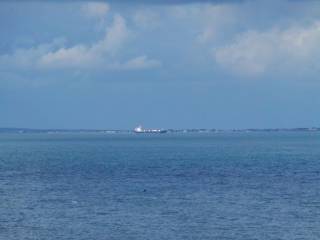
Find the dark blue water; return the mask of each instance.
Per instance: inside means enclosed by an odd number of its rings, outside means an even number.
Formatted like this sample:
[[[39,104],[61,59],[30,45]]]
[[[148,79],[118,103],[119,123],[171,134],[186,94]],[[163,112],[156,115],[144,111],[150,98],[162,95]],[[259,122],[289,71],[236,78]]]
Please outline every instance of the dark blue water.
[[[240,240],[263,239],[320,239],[320,133],[230,133],[228,134],[186,135],[150,135],[40,134],[0,135],[0,240],[45,239],[91,240],[145,239],[235,239]]]

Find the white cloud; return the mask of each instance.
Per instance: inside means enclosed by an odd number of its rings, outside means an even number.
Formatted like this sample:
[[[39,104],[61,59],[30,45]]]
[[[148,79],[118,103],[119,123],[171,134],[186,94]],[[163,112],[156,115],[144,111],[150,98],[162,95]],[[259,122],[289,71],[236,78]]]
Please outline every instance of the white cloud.
[[[228,29],[233,27],[236,23],[240,21],[238,16],[239,10],[239,6],[234,4],[194,4],[190,5],[180,5],[168,8],[169,17],[173,17],[175,21],[180,21],[194,31],[196,35],[196,41],[199,43],[210,43],[218,37],[225,34],[230,30]]]
[[[82,5],[82,11],[86,17],[95,18],[101,19],[105,17],[109,11],[110,10],[110,6],[107,3],[103,2],[89,2]]]
[[[96,64],[97,60],[98,60],[99,56],[93,53],[90,48],[83,45],[78,45],[68,48],[61,48],[55,51],[48,52],[39,58],[37,62],[40,68],[62,68],[79,67],[83,66],[87,67],[91,67],[92,64]]]
[[[127,27],[125,19],[119,15],[115,15],[113,23],[111,27],[106,29],[106,33],[103,39],[95,44],[96,45],[92,46],[91,50],[97,54],[106,52],[113,53],[113,54],[119,50],[124,44],[129,37],[130,33],[129,29]]]
[[[197,37],[197,40],[201,43],[206,43],[211,41],[215,39],[219,35],[225,34],[228,29],[227,28],[234,25],[239,19],[237,18],[238,10],[236,6],[232,5],[226,5],[209,5],[201,10],[202,11],[198,13],[202,20],[203,27],[201,31]]]
[[[68,48],[61,48],[55,51],[48,52],[39,58],[38,61],[39,66],[43,67],[54,68],[59,67],[63,68],[74,67],[86,67],[84,68],[100,67],[107,64],[108,57],[110,57],[115,54],[122,47],[129,36],[129,32],[127,28],[125,20],[120,15],[116,15],[112,24],[106,31],[104,38],[90,46],[88,46],[81,44]]]
[[[125,19],[119,15],[115,15],[113,22],[106,30],[104,37],[91,45],[79,44],[69,47],[65,46],[64,41],[57,39],[50,43],[46,44],[41,44],[35,47],[28,49],[18,49],[13,54],[0,56],[0,60],[1,68],[38,69],[36,70],[57,69],[113,69],[122,70],[141,69],[160,66],[158,61],[149,59],[145,56],[140,56],[130,60],[125,61],[121,64],[116,58],[118,53],[124,46],[126,42],[130,37],[130,32],[127,27]]]
[[[295,26],[284,29],[272,29],[264,32],[254,31],[250,31],[241,34],[229,45],[218,48],[214,50],[214,57],[217,63],[223,67],[237,73],[248,75],[259,75],[269,72],[293,72],[298,73],[313,70],[320,67],[320,22],[317,21],[307,27],[303,26]]]
[[[114,69],[121,70],[135,70],[144,69],[155,68],[161,66],[161,64],[158,60],[150,59],[146,56],[144,55],[132,59],[124,63],[120,64],[115,64],[111,67]]]
[[[62,38],[57,38],[52,41],[53,42],[38,45],[38,46],[27,49],[16,49],[12,54],[8,54],[0,55],[0,68],[5,69],[16,68],[16,67],[20,69],[28,69],[36,67],[38,61],[40,57],[46,54],[51,51],[56,51],[54,50],[58,49],[64,45],[65,40]]]

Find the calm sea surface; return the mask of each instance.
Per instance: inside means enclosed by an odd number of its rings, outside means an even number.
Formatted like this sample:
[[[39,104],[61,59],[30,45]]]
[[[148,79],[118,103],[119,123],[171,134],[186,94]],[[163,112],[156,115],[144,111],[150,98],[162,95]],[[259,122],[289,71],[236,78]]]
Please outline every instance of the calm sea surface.
[[[123,240],[151,240],[155,239],[176,240],[228,239],[245,240],[255,239],[259,240],[282,239],[288,240],[303,239],[320,240],[320,133],[249,133],[193,134],[133,135],[74,134],[0,134],[0,240],[39,240]]]

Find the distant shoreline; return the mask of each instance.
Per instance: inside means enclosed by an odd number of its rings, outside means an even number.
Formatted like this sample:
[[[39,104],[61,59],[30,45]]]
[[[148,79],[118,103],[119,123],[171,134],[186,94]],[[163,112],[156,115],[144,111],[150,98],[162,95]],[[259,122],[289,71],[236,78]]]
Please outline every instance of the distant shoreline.
[[[239,129],[206,129],[202,128],[198,129],[194,128],[195,129],[166,129],[167,133],[207,133],[240,132],[320,132],[320,127],[314,127],[310,128],[269,128],[261,129],[257,128]],[[126,130],[104,129],[43,129],[21,128],[0,128],[0,133],[15,133],[19,134],[30,133],[45,133],[49,134],[58,133],[92,133],[113,134],[134,134],[134,130]],[[149,133],[144,133],[147,134]]]

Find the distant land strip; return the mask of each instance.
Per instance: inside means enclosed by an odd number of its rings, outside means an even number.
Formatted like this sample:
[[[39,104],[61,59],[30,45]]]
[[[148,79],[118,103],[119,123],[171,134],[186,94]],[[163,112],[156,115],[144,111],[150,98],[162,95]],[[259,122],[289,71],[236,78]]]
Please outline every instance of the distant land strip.
[[[203,128],[179,129],[166,129],[166,133],[208,133],[231,132],[316,132],[320,131],[320,127],[302,128],[262,128],[234,129],[214,129],[216,128],[208,129]],[[49,134],[56,133],[94,133],[115,134],[129,134],[135,132],[132,130],[128,130],[106,129],[43,129],[21,128],[0,128],[0,133],[17,133],[21,134],[26,133],[45,133]]]

